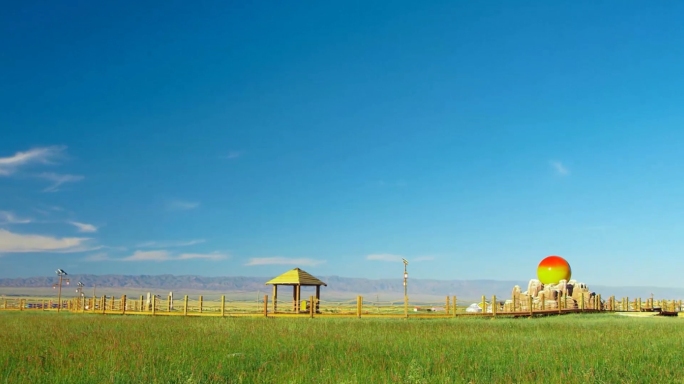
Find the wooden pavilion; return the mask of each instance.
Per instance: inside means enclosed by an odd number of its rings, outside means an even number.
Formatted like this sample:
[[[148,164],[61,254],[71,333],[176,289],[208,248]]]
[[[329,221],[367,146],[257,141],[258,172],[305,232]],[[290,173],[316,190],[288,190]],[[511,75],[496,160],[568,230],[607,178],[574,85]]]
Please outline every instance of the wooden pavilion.
[[[299,268],[295,268],[280,275],[265,283],[267,285],[273,285],[273,294],[272,298],[273,302],[273,313],[277,312],[277,298],[278,286],[284,285],[293,287],[293,311],[296,313],[300,313],[300,306],[301,286],[316,286],[316,295],[315,293],[316,303],[316,312],[319,312],[320,290],[321,285],[327,286],[327,284],[303,270]]]

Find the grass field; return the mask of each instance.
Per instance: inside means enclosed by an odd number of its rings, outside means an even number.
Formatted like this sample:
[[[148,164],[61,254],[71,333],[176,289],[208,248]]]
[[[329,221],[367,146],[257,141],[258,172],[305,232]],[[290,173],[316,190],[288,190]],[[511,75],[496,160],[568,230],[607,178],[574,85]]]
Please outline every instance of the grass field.
[[[684,382],[684,321],[680,318],[629,318],[610,314],[576,315],[531,319],[467,319],[429,320],[328,319],[204,318],[81,315],[34,312],[0,312],[0,383],[409,383],[513,383],[528,382],[551,383],[591,383]]]

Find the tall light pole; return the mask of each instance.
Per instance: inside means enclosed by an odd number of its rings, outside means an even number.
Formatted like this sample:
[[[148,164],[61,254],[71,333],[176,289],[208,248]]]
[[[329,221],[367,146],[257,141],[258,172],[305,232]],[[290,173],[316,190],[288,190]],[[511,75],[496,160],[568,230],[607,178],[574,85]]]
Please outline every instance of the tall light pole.
[[[85,294],[83,293],[83,289],[84,285],[80,280],[77,284],[77,288],[76,291],[78,294],[78,304],[80,309],[84,309],[85,307]]]
[[[59,277],[58,290],[58,312],[60,312],[62,306],[61,297],[61,290],[63,281],[63,277],[69,275],[64,270],[60,269],[58,269],[57,271],[56,269],[56,273]],[[69,279],[65,279],[66,284],[69,285]]]
[[[402,259],[404,266],[404,278],[403,282],[404,288],[404,302],[405,316],[408,317],[408,306],[407,285],[407,281],[408,277],[407,268],[408,262],[406,259],[402,258]]]

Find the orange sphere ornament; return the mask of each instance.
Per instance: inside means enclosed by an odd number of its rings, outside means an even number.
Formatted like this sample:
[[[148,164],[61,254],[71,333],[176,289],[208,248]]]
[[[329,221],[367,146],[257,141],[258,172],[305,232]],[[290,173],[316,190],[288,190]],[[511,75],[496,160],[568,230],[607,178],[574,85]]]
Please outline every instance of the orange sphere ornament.
[[[563,257],[553,255],[545,258],[538,264],[537,275],[539,280],[544,284],[558,284],[560,280],[570,280],[571,276],[571,268],[568,262]]]

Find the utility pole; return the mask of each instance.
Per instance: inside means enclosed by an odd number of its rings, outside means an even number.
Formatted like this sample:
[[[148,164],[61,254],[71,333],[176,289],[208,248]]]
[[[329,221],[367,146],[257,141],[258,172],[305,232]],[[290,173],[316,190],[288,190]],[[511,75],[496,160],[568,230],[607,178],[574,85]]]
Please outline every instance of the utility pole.
[[[61,269],[57,269],[55,273],[59,276],[58,291],[58,312],[62,311],[61,310],[62,305],[61,298],[61,292],[63,280],[63,277],[69,275],[65,271]],[[69,279],[66,279],[66,284],[69,285]]]
[[[407,281],[408,277],[407,268],[408,262],[406,259],[402,258],[402,259],[404,266],[404,278],[403,282],[404,288],[404,307],[405,317],[408,318],[408,304],[407,285]]]

